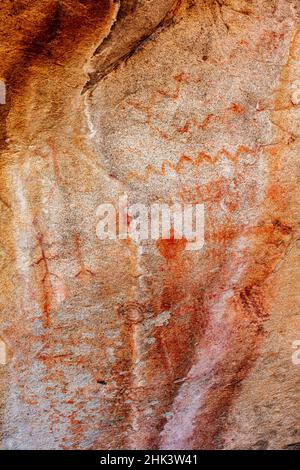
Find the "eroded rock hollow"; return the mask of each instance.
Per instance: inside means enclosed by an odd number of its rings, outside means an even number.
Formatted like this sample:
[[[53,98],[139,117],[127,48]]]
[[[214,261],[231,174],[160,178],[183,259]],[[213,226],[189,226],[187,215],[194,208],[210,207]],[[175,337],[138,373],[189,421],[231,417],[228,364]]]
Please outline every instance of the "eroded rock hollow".
[[[0,223],[1,311],[0,338],[1,446],[6,449],[278,449],[298,447],[300,441],[299,370],[300,365],[299,270],[300,1],[289,0],[2,0],[0,7],[0,150]],[[135,222],[120,204],[126,196],[128,204],[204,206],[204,247],[188,250],[188,240],[170,231],[169,236],[144,240],[127,237],[98,237],[99,205],[110,204],[116,208],[116,234],[123,220],[129,231]]]

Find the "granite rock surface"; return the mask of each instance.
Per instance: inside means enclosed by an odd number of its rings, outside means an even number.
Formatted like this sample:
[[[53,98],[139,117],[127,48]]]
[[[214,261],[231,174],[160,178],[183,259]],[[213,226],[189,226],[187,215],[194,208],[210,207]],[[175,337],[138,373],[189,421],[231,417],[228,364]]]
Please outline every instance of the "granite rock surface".
[[[300,0],[2,0],[0,7],[0,149],[0,308],[0,437],[2,449],[288,449],[300,446],[300,393],[299,251],[300,65]],[[187,240],[171,236],[156,240],[100,239],[97,233],[99,204],[111,204],[117,208],[125,194],[130,204],[205,204],[204,245],[200,250],[187,250]],[[127,227],[135,222],[126,216]]]

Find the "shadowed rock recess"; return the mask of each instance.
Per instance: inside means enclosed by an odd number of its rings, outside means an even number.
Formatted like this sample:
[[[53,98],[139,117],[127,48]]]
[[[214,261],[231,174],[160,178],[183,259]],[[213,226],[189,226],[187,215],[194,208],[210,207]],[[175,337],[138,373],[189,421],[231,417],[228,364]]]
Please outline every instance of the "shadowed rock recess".
[[[299,166],[300,152],[300,0],[0,0],[0,304],[0,440],[2,449],[296,449],[300,441],[300,300],[300,225]],[[131,239],[101,240],[97,235],[97,206],[108,203],[116,205],[125,193],[130,203],[205,204],[205,244],[201,250],[186,250],[186,241],[173,238],[140,242]]]

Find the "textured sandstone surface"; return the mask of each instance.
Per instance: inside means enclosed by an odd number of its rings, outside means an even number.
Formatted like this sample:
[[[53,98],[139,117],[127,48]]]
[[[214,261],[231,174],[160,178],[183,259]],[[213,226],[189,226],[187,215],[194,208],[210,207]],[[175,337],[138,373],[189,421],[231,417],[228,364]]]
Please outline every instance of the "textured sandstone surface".
[[[0,79],[7,95],[0,102],[0,280],[0,397],[1,446],[5,449],[199,449],[271,449],[296,448],[300,443],[299,364],[292,360],[294,342],[300,340],[299,260],[300,50],[300,0],[38,0],[2,0],[0,7]],[[127,193],[130,203],[205,203],[205,245],[201,251],[187,251],[182,240],[171,239],[140,243],[129,240],[101,240],[96,236],[97,207],[104,202],[118,205],[119,197]]]

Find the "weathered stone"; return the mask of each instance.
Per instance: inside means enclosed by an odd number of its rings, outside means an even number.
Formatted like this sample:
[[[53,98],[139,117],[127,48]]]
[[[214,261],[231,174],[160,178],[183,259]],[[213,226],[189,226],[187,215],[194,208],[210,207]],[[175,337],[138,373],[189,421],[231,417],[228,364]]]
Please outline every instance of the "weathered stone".
[[[2,447],[18,449],[159,448],[167,449],[230,448],[293,448],[300,442],[299,365],[293,361],[294,345],[300,338],[299,313],[299,142],[300,4],[298,0],[120,0],[1,1],[0,55],[1,63],[0,131],[1,153],[0,186],[1,345],[0,387],[1,397]],[[125,193],[130,203],[205,204],[205,246],[199,251],[186,250],[186,241],[174,238],[141,243],[130,240],[100,240],[97,236],[97,208],[101,203],[118,205]]]

